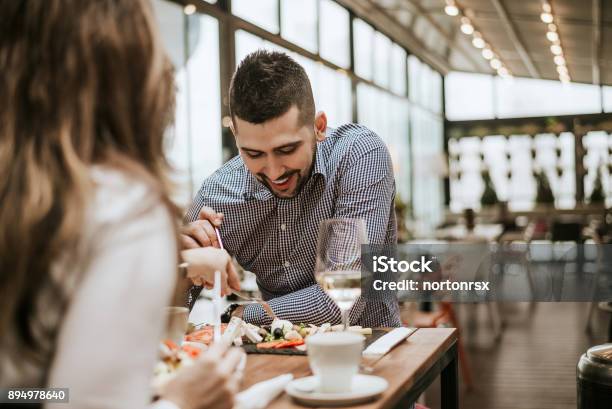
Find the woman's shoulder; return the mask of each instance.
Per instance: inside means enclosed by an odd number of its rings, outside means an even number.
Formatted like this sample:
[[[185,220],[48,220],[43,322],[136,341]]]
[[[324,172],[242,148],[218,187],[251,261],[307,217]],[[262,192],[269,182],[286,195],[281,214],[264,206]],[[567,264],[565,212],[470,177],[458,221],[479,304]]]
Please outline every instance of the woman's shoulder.
[[[97,165],[90,168],[90,178],[93,185],[93,189],[86,215],[87,222],[99,225],[117,224],[137,218],[156,216],[165,213],[170,218],[170,208],[165,204],[160,190],[150,181],[124,170],[102,165]]]

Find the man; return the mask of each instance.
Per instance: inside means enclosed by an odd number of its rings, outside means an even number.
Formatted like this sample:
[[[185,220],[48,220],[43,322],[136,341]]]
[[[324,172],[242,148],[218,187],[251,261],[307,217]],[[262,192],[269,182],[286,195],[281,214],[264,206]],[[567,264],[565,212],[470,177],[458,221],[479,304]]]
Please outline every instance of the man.
[[[290,321],[317,324],[340,321],[340,310],[314,281],[316,243],[319,223],[328,218],[361,218],[365,220],[369,242],[373,244],[396,244],[396,227],[393,206],[395,187],[390,156],[386,147],[378,136],[363,126],[348,124],[335,129],[328,128],[325,112],[316,113],[310,82],[303,68],[286,54],[260,50],[249,55],[239,64],[230,86],[231,127],[240,153],[205,180],[186,216],[188,222],[183,231],[182,239],[184,247],[219,246],[213,227],[218,227],[225,247],[245,268],[255,273],[261,293],[277,316]],[[359,299],[350,312],[350,323],[366,326],[396,326],[400,325],[397,302]],[[270,323],[271,319],[260,305],[249,305],[231,311],[249,322],[261,325]]]

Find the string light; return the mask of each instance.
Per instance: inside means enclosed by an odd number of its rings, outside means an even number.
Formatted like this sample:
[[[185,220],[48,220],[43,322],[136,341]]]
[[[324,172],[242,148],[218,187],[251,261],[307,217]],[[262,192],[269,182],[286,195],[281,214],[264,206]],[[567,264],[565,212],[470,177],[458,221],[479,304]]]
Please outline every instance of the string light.
[[[497,75],[505,78],[513,76],[508,69],[492,49],[490,45],[486,42],[481,33],[477,31],[470,19],[473,15],[468,8],[464,10],[460,8],[455,0],[446,0],[444,10],[445,13],[450,16],[460,16],[460,30],[466,35],[472,35],[472,44],[475,48],[483,50],[481,51],[482,57],[489,61],[489,63],[493,69],[497,71]]]
[[[542,21],[545,23],[552,23],[554,19],[551,13],[543,12],[540,16]]]
[[[482,52],[482,55],[485,59],[490,60],[494,57],[494,55],[493,51],[489,48],[484,48]]]
[[[453,0],[446,0],[446,5],[444,10],[447,15],[452,16],[456,16],[459,14],[459,10],[456,4]]]
[[[188,15],[192,15],[193,14],[196,12],[196,6],[192,4],[187,4],[184,8],[184,14]]]
[[[496,70],[500,69],[502,66],[502,64],[500,60],[496,58],[493,58],[490,62],[491,67]]]
[[[472,42],[473,46],[479,49],[480,49],[484,48],[486,44],[484,40],[479,32],[475,31],[473,34],[473,38]]]
[[[571,80],[564,55],[557,26],[554,22],[553,10],[551,4],[546,0],[542,0],[542,12],[540,16],[541,20],[547,25],[547,29],[546,38],[552,43],[550,47],[551,52],[554,56],[553,60],[556,66],[556,69],[559,75],[559,80],[564,84],[571,82]]]

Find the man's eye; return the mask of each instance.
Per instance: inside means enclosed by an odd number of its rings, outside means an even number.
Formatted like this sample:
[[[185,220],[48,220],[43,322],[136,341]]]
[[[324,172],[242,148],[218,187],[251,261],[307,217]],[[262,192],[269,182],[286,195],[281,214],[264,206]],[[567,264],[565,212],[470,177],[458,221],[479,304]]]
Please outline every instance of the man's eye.
[[[250,158],[255,159],[260,157],[263,155],[260,153],[255,153],[247,152],[247,154]]]
[[[289,154],[294,152],[296,148],[294,147],[289,147],[287,148],[279,149],[279,152],[282,154]]]

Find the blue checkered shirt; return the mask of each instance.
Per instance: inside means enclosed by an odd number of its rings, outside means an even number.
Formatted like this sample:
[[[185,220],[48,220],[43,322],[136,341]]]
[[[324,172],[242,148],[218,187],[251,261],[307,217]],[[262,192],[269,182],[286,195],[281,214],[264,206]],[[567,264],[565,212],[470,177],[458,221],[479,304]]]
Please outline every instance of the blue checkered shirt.
[[[298,195],[290,199],[277,198],[249,172],[240,156],[234,157],[204,181],[185,217],[186,223],[197,220],[201,207],[207,206],[225,215],[220,231],[225,249],[246,269],[255,273],[261,294],[277,316],[295,323],[311,323],[317,325],[328,322],[337,323],[341,321],[341,311],[316,283],[314,275],[318,229],[320,221],[331,218],[361,218],[365,220],[369,242],[373,244],[396,244],[396,224],[394,210],[395,185],[390,155],[383,141],[375,133],[360,125],[348,124],[334,129],[327,128],[327,138],[317,144],[315,161],[311,176]],[[349,313],[350,324],[371,327],[400,325],[398,304],[395,300],[367,300],[359,298]],[[246,306],[243,315],[245,321],[260,325],[267,325],[272,321],[259,304]],[[191,291],[191,304],[199,291]]]

